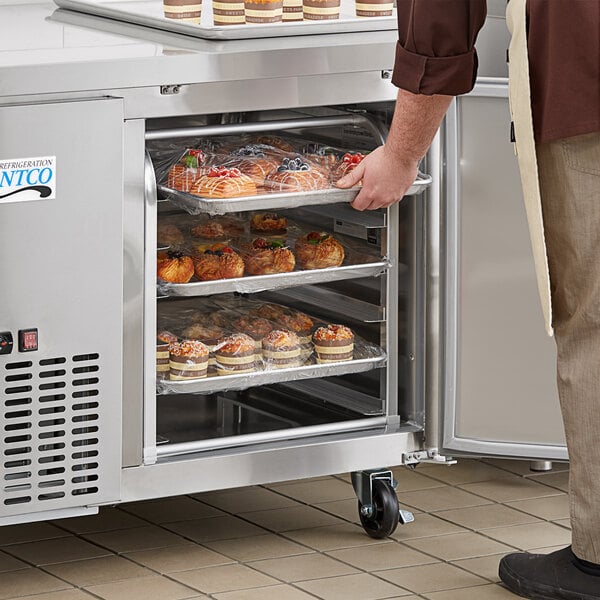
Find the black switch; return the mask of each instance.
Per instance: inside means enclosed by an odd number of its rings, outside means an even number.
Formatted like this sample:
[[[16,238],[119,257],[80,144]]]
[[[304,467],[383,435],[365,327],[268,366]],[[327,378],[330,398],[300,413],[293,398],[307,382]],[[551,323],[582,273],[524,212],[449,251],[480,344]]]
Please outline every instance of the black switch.
[[[18,342],[19,352],[23,352],[38,351],[38,331],[36,327],[31,329],[21,330],[18,331]]]
[[[0,332],[0,355],[7,354],[11,354],[13,347],[13,337],[11,332]]]

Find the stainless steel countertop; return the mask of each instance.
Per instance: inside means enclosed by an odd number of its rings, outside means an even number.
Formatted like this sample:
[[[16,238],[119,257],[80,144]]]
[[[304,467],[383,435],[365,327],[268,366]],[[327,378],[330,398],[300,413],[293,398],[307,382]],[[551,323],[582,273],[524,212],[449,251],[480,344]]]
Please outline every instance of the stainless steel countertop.
[[[175,83],[199,83],[249,80],[385,70],[393,67],[396,31],[318,35],[248,40],[216,41],[200,40],[59,9],[52,2],[7,4],[0,0],[0,21],[2,28],[0,39],[0,97],[35,95],[144,87]],[[480,75],[499,77],[505,74],[504,57],[489,56],[480,48]],[[505,35],[503,18],[492,15],[480,37],[485,43],[488,29],[494,37]]]

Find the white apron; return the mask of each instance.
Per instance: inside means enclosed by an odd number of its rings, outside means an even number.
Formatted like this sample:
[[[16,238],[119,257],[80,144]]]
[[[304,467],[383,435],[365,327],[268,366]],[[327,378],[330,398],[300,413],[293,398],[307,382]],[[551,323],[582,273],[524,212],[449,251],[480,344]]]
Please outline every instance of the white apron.
[[[548,335],[553,336],[550,281],[543,225],[542,210],[534,136],[530,93],[529,68],[527,49],[526,20],[526,0],[509,0],[506,14],[508,27],[512,35],[509,50],[509,100],[515,135],[515,151],[517,155],[530,234],[539,294]]]

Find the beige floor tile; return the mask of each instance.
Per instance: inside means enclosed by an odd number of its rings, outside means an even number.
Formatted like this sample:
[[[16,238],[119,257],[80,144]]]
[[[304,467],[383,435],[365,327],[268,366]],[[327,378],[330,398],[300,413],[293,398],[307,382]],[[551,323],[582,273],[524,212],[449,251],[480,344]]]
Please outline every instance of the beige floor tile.
[[[567,470],[562,472],[554,472],[541,475],[532,476],[530,479],[548,486],[559,489],[564,492],[569,492],[569,474]]]
[[[264,534],[264,530],[256,526],[241,519],[231,516],[226,516],[222,517],[213,517],[204,519],[171,523],[164,525],[170,530],[194,541],[202,543],[209,541],[241,538],[246,537]]]
[[[501,585],[493,584],[488,585],[462,589],[429,593],[423,596],[429,600],[517,600],[520,598],[513,594]]]
[[[500,504],[493,504],[476,507],[446,511],[439,511],[436,515],[470,529],[477,531],[488,528],[516,525],[538,522],[540,520],[530,514],[526,514]]]
[[[365,534],[364,530],[360,527],[349,523],[325,527],[320,527],[286,532],[285,536],[299,543],[321,551],[332,550],[351,547],[366,546],[379,543],[382,541],[371,538]]]
[[[84,535],[85,538],[111,550],[120,553],[171,546],[182,545],[186,541],[179,536],[158,526],[149,525],[145,527]]]
[[[452,563],[492,582],[499,582],[498,571],[499,563],[501,559],[506,554],[498,554],[489,556],[472,558],[455,561]]]
[[[109,555],[109,551],[75,537],[69,537],[50,540],[46,540],[35,542],[30,542],[6,547],[5,551],[23,560],[36,565],[46,565],[56,563],[99,557]]]
[[[248,564],[250,567],[283,581],[290,583],[313,579],[358,573],[356,569],[333,559],[318,553],[312,553],[312,554],[290,557],[253,562]]]
[[[482,460],[482,462],[492,465],[504,470],[517,474],[526,476],[536,474],[536,472],[530,469],[531,461],[527,460],[503,459],[497,459],[487,458]],[[551,473],[554,473],[564,471],[568,471],[568,463],[552,462],[552,469]]]
[[[372,572],[397,567],[420,565],[435,562],[433,558],[396,542],[385,542],[360,548],[353,548],[337,550],[328,552],[328,555],[339,560],[366,571]]]
[[[196,569],[204,567],[230,563],[233,561],[230,558],[194,544],[183,545],[130,553],[125,554],[124,556],[142,565],[161,573],[168,573]]]
[[[119,509],[105,507],[107,508],[101,508],[98,515],[78,517],[54,521],[55,524],[71,532],[79,534],[101,532],[145,526],[147,523]]]
[[[154,577],[136,578],[113,583],[86,587],[87,590],[105,600],[180,600],[198,597],[198,592],[188,587],[160,576]]]
[[[276,585],[274,586],[215,594],[214,597],[217,600],[314,600],[314,596],[308,594],[294,587],[286,585]]]
[[[239,516],[244,518],[266,529],[277,532],[283,532],[314,527],[318,527],[342,523],[340,519],[310,506],[299,505],[292,507],[284,508],[267,511],[259,511],[248,513],[243,513]]]
[[[560,495],[506,503],[507,505],[516,509],[546,520],[569,519],[569,500],[567,494],[560,494]]]
[[[484,534],[496,540],[519,549],[526,550],[533,548],[560,545],[568,545],[571,540],[571,532],[553,523],[542,522],[531,524],[485,530]]]
[[[52,574],[73,584],[82,587],[112,582],[137,577],[148,577],[154,575],[151,571],[118,556],[108,556],[99,558],[83,560],[46,566],[45,569]]]
[[[295,543],[282,537],[272,534],[268,534],[230,540],[209,541],[204,543],[204,545],[223,555],[242,562],[265,559],[298,555],[312,552],[312,549]]]
[[[418,538],[452,534],[455,533],[464,533],[468,531],[463,528],[432,515],[425,513],[416,513],[414,522],[403,525],[399,525],[395,532],[390,537],[393,539],[400,541]]]
[[[85,591],[77,589],[70,589],[40,594],[33,595],[10,599],[8,600],[94,600],[95,597]]]
[[[169,498],[154,501],[128,504],[123,507],[125,511],[154,523],[159,524],[180,521],[199,519],[209,517],[222,515],[223,513],[215,508],[202,503],[190,497],[183,496],[179,497]]]
[[[311,504],[340,500],[356,498],[354,490],[350,484],[335,478],[330,478],[322,481],[302,482],[280,486],[271,486],[271,489],[299,501]]]
[[[354,523],[360,523],[358,508],[358,503],[356,498],[351,499],[341,500],[331,502],[314,504],[315,507],[321,510],[325,511],[334,516]]]
[[[219,492],[199,494],[194,496],[198,499],[222,510],[235,514],[255,511],[270,510],[295,506],[299,503],[274,491],[263,487],[247,487],[241,489]]]
[[[301,582],[295,585],[325,600],[376,600],[401,596],[410,593],[392,584],[367,574],[360,574]]]
[[[15,571],[28,568],[31,566],[3,552],[0,552],[0,573],[10,571]]]
[[[464,533],[437,537],[435,538],[425,538],[404,542],[408,545],[427,554],[446,561],[453,561],[465,558],[470,558],[513,551],[513,549],[505,545],[476,533]]]
[[[456,465],[439,465],[433,464],[420,466],[419,471],[427,476],[448,484],[454,485],[468,483],[479,482],[502,477],[511,477],[515,475],[513,474],[477,460],[459,459]]]
[[[449,564],[439,563],[394,569],[387,571],[381,571],[377,573],[378,576],[415,593],[421,593],[462,588],[485,584],[486,580]]]
[[[435,488],[435,494],[428,490],[424,490],[402,493],[399,498],[400,504],[417,508],[426,512],[436,512],[436,511],[490,504],[490,500],[475,495],[454,487],[446,486]]]
[[[49,523],[42,522],[38,523],[31,523],[27,524],[2,526],[0,529],[0,547],[12,544],[51,539],[69,536],[69,532],[62,530]]]
[[[554,546],[538,548],[535,548],[528,550],[529,553],[534,554],[549,554],[556,551],[564,549],[565,545],[560,545],[562,546]]]
[[[571,529],[571,524],[570,519],[566,518],[568,519],[559,519],[552,522],[556,523],[556,524],[566,528]]]
[[[405,467],[397,467],[392,469],[395,479],[398,483],[397,492],[399,496],[406,492],[413,491],[436,488],[444,485],[443,483],[428,476],[429,471],[423,471],[419,472]]]
[[[279,584],[280,582],[262,573],[256,571],[244,565],[234,564],[207,568],[175,573],[171,575],[174,579],[201,592],[212,594],[222,592],[262,587]]]
[[[60,590],[65,590],[73,586],[37,569],[29,569],[15,572],[7,572],[0,574],[0,600],[5,600],[10,598]]]
[[[560,493],[556,489],[540,484],[533,480],[521,478],[499,478],[501,479],[492,480],[485,482],[460,485],[461,489],[498,502],[507,502],[525,499],[542,497],[556,495]]]

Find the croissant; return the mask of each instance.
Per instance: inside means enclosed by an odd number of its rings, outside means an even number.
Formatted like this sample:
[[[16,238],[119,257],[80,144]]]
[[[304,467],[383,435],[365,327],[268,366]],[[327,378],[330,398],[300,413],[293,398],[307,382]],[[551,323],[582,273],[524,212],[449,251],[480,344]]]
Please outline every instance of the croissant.
[[[194,273],[194,263],[191,257],[187,256],[180,252],[170,251],[166,253],[159,253],[157,257],[157,276],[162,280],[173,283],[185,283],[189,282]]]
[[[299,265],[304,269],[321,269],[331,267],[337,267],[341,265],[345,256],[343,246],[329,234],[325,232],[313,232],[301,237],[296,241],[295,250]]]

